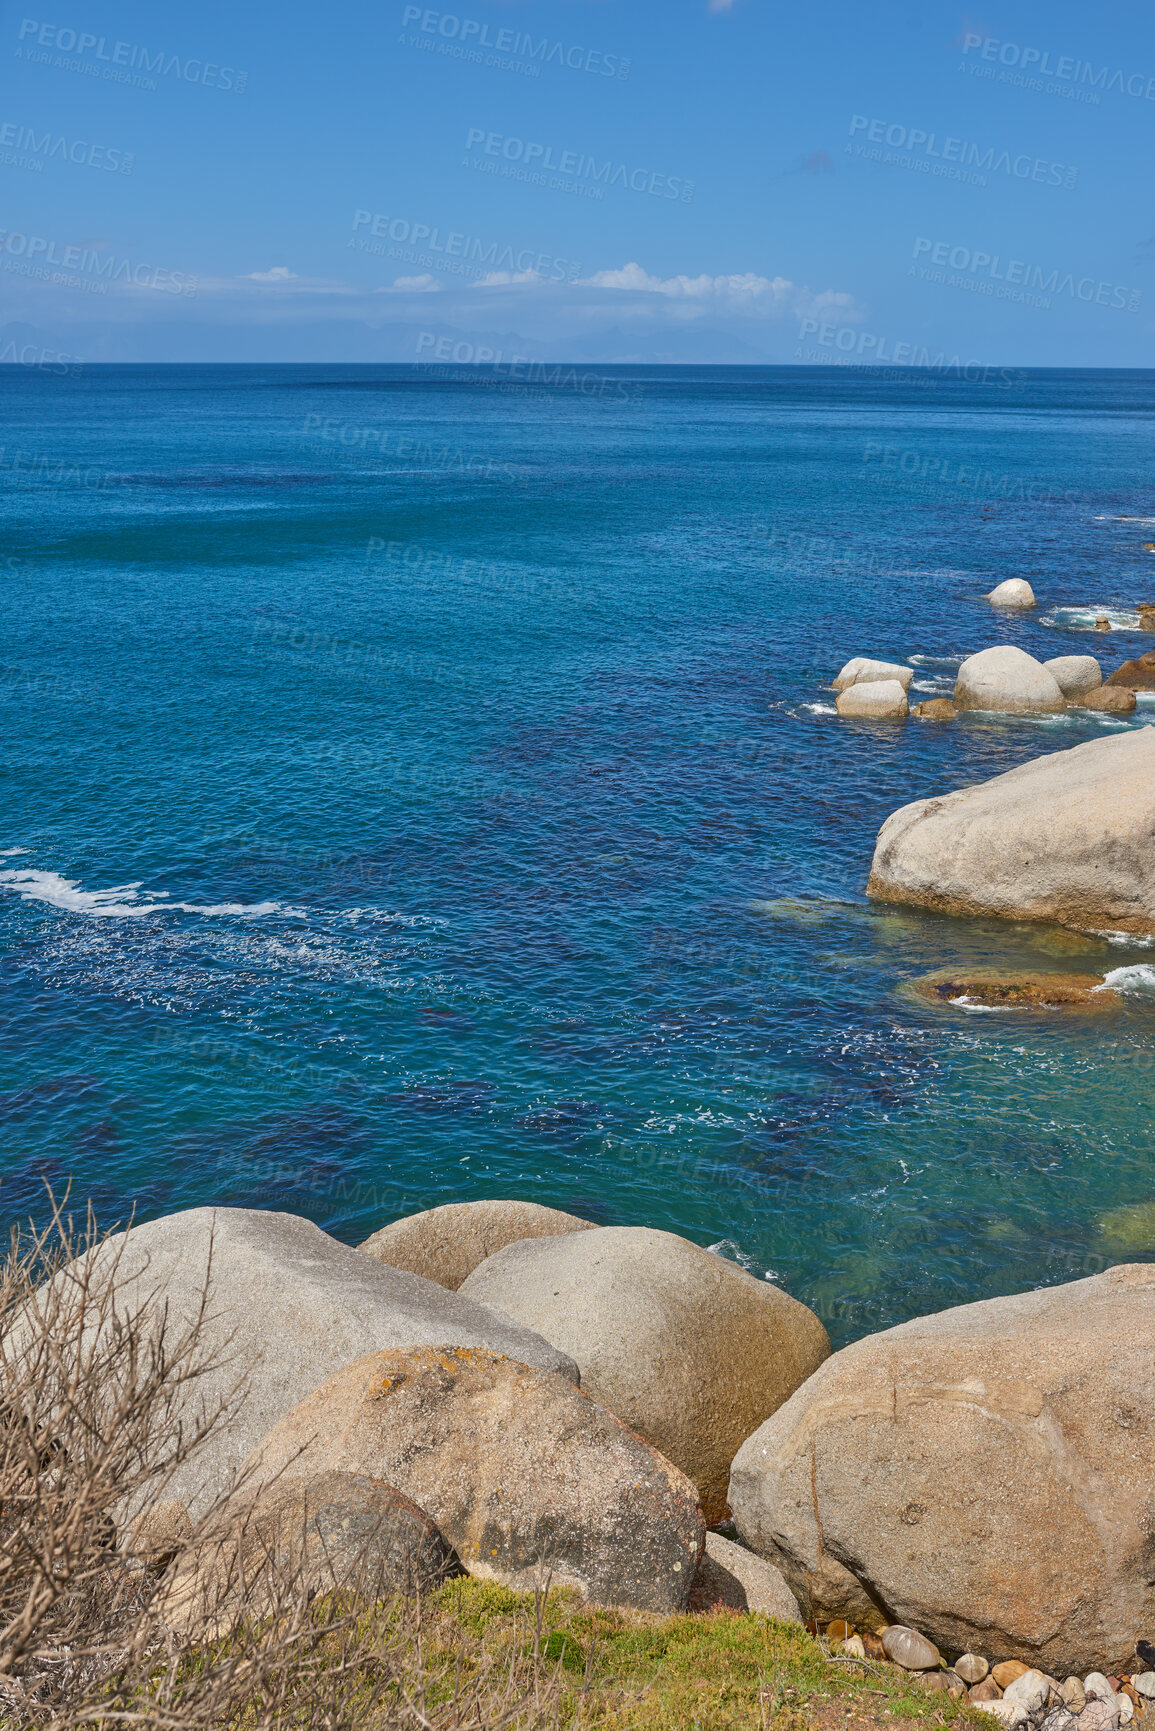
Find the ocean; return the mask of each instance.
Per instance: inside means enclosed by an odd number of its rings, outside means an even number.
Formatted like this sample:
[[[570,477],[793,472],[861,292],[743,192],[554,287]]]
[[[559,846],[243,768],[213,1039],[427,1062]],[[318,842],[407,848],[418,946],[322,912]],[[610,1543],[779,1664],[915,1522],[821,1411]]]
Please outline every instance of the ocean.
[[[521,1195],[605,1223],[662,1227],[717,1249],[816,1308],[838,1344],[928,1310],[1086,1275],[1155,1254],[1155,956],[1141,944],[873,906],[863,893],[876,832],[891,810],[1120,728],[1152,725],[1155,698],[1130,717],[964,717],[951,725],[843,722],[829,682],[851,655],[914,661],[916,697],[950,692],[959,658],[1000,641],[1046,656],[1091,651],[1109,668],[1151,646],[1132,609],[1155,598],[1154,373],[556,366],[490,369],[443,366],[87,366],[76,375],[3,367],[3,823],[0,827],[0,1210],[6,1223],[45,1215],[47,1186],[109,1225],[206,1203],[294,1210],[352,1244],[399,1215],[450,1201]],[[991,1013],[921,1001],[909,985],[920,973],[976,965],[1111,972],[1127,990],[1119,1010],[1092,1016]],[[1029,615],[995,615],[982,595],[1007,577],[1028,578],[1041,604]]]

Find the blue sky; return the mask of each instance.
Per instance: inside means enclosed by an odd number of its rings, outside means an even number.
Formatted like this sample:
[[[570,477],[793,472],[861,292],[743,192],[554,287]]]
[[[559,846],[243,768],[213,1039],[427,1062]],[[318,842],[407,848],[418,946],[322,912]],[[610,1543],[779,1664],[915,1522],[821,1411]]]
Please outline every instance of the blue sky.
[[[610,361],[933,363],[941,354],[978,365],[1155,365],[1155,204],[1150,189],[1155,123],[1155,17],[1148,6],[999,3],[974,11],[912,1],[790,9],[758,0],[476,0],[424,9],[391,0],[172,7],[93,0],[36,0],[36,9],[6,8],[0,30],[0,362],[42,349],[87,360],[485,360],[491,356]]]

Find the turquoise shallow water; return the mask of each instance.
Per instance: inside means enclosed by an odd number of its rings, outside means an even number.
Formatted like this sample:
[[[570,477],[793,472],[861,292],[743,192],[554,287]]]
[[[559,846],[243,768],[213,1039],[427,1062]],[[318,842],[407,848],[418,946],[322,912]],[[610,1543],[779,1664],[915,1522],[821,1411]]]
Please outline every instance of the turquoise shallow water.
[[[352,1243],[399,1214],[452,1199],[522,1194],[611,1223],[661,1225],[736,1256],[816,1307],[839,1342],[929,1308],[1077,1276],[1155,1252],[1155,1170],[1150,1133],[1155,1032],[1155,952],[871,906],[863,891],[876,829],[894,807],[1155,715],[1145,703],[1135,721],[968,718],[948,727],[840,723],[826,686],[852,653],[918,658],[920,694],[949,689],[958,657],[1000,640],[1045,656],[1089,649],[1112,666],[1153,643],[1127,627],[1133,602],[1155,599],[1151,373],[1015,373],[984,384],[933,375],[879,380],[836,369],[618,369],[518,382],[447,367],[100,367],[66,380],[2,368],[5,622],[0,910],[0,1208],[9,1220],[42,1209],[44,1180],[93,1198],[105,1222],[209,1201],[297,1210]],[[1134,971],[1120,1012],[1065,1020],[932,1007],[909,994],[913,975],[971,963]],[[980,595],[1011,575],[1029,578],[1043,603],[1030,617],[996,619]],[[1089,617],[1110,607],[1119,630],[1088,636]]]

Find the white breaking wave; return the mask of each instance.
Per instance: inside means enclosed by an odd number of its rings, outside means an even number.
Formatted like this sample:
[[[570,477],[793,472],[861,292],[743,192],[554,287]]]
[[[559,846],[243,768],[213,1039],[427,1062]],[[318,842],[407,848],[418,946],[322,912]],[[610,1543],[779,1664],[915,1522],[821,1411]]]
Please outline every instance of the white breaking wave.
[[[29,870],[0,871],[0,887],[10,888],[23,899],[40,901],[70,912],[106,917],[140,917],[160,912],[179,911],[212,916],[261,916],[273,913],[300,914],[302,910],[287,908],[276,902],[204,905],[169,901],[164,891],[147,900],[137,899],[135,892],[141,888],[141,880],[95,891],[83,891],[76,882],[52,872]]]
[[[1114,989],[1125,993],[1148,996],[1155,995],[1155,965],[1144,963],[1125,966],[1112,970],[1106,974],[1101,986],[1097,989]]]

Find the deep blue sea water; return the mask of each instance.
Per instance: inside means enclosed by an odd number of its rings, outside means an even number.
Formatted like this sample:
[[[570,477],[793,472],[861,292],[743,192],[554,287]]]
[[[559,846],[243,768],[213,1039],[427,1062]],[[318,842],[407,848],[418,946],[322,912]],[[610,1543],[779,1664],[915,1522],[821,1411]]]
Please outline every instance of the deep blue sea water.
[[[44,1181],[94,1201],[103,1222],[209,1202],[299,1210],[352,1244],[395,1216],[445,1201],[523,1195],[612,1224],[653,1224],[716,1245],[816,1307],[838,1342],[930,1309],[1155,1255],[1155,970],[1138,947],[871,906],[863,894],[875,833],[889,811],[1113,729],[1155,722],[1146,702],[1133,721],[972,717],[947,726],[842,723],[828,683],[851,654],[919,658],[919,694],[949,691],[958,657],[1003,640],[1044,656],[1090,650],[1110,666],[1149,647],[1127,608],[1155,598],[1154,373],[871,376],[851,369],[611,368],[518,379],[446,367],[95,367],[74,378],[1,368],[4,616],[0,952],[0,1213],[43,1213]],[[930,1007],[909,993],[914,975],[974,963],[1134,972],[1119,1013],[1064,1019]],[[1032,581],[1038,612],[998,617],[980,597],[1012,575]],[[1086,630],[1108,608],[1118,629]]]

